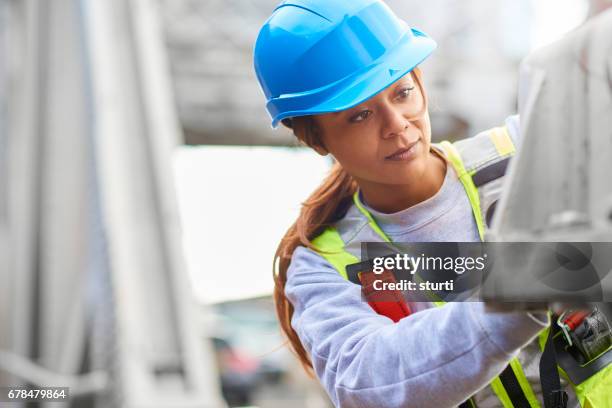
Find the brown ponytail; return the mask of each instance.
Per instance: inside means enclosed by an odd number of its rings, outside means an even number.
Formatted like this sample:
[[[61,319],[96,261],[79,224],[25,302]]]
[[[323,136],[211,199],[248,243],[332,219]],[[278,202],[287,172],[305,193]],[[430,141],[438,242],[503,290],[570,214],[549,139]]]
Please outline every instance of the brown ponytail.
[[[312,248],[311,240],[320,234],[326,228],[342,218],[352,203],[352,197],[358,186],[351,176],[336,162],[325,180],[307,199],[303,204],[298,218],[294,224],[290,227],[281,241],[275,253],[273,271],[274,285],[274,298],[277,315],[281,328],[288,339],[293,350],[309,375],[313,377],[313,369],[311,361],[298,336],[290,324],[293,313],[293,307],[286,297],[284,291],[287,278],[287,272],[294,250],[301,245]],[[291,128],[298,139],[309,147],[320,146],[324,147],[320,134],[313,117],[305,116],[282,120],[284,125]],[[420,72],[416,67],[412,72],[419,87],[423,91]]]
[[[307,199],[303,204],[298,218],[282,239],[275,253],[273,273],[274,281],[274,298],[277,315],[281,328],[288,339],[293,350],[309,375],[313,375],[311,361],[299,338],[291,325],[291,320],[293,313],[293,307],[286,297],[284,291],[287,278],[287,272],[293,252],[300,245],[312,248],[311,240],[321,233],[325,228],[343,217],[352,202],[352,196],[357,188],[357,184],[347,172],[338,163],[334,163],[329,174],[323,182]],[[311,147],[316,145],[324,146],[312,117],[297,117],[283,123],[290,127],[301,142]]]

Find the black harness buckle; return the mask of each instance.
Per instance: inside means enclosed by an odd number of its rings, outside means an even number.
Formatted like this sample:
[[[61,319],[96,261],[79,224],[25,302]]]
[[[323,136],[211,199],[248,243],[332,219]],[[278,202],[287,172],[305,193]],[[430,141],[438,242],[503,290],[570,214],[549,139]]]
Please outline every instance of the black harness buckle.
[[[568,398],[568,394],[563,390],[556,390],[552,392],[551,396],[552,408],[567,408]]]

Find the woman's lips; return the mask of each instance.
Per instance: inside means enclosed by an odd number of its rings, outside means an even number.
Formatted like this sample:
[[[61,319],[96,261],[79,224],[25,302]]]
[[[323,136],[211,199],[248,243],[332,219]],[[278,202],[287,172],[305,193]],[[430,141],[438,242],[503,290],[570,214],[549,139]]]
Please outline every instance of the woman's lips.
[[[396,161],[405,161],[410,160],[415,157],[417,153],[418,147],[420,141],[418,140],[406,148],[401,148],[389,156],[385,157],[385,160]]]

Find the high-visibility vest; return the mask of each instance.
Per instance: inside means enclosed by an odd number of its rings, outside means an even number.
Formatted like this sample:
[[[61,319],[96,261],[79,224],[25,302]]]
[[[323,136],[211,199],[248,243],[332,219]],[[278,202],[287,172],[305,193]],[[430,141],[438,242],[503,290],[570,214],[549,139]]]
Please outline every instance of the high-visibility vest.
[[[477,226],[480,238],[483,241],[487,223],[489,223],[501,190],[501,182],[510,158],[515,154],[515,147],[508,132],[508,128],[505,126],[492,129],[472,138],[462,140],[453,144],[445,141],[439,144],[433,144],[434,148],[442,149],[446,154],[467,194]],[[361,261],[355,253],[355,243],[381,241],[392,242],[389,238],[379,227],[371,215],[361,204],[355,192],[354,202],[367,225],[362,228],[357,236],[352,236],[349,244],[344,242],[341,234],[335,226],[329,227],[311,241],[318,254],[324,258],[347,280],[346,266]],[[494,379],[489,385],[504,408],[514,408],[523,407],[538,408],[542,407],[528,381],[518,358],[514,358],[500,375]],[[612,363],[578,383],[573,383],[563,369],[559,367],[560,373],[572,387],[581,406],[585,408],[612,408]],[[394,303],[376,302],[370,304],[377,313],[390,317],[395,321],[410,314],[403,298]],[[550,328],[550,326],[539,334],[539,345],[543,351]],[[470,399],[461,406],[475,406],[474,402]],[[444,302],[433,302],[439,307],[444,306]]]

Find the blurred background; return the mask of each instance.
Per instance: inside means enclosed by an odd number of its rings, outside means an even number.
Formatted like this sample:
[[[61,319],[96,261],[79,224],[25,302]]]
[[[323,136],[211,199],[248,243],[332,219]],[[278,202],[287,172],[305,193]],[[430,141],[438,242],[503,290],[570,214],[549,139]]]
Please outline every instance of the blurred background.
[[[272,131],[252,66],[252,49],[258,30],[278,2],[269,0],[0,0],[0,386],[70,386],[73,399],[64,406],[102,407],[131,406],[171,407],[238,406],[318,408],[332,406],[316,381],[306,377],[278,330],[272,299],[272,259],[277,243],[298,214],[300,204],[322,179],[332,162],[300,146],[286,129]],[[387,4],[411,25],[427,32],[440,47],[422,66],[429,98],[434,140],[459,140],[496,125],[515,112],[519,61],[535,48],[551,43],[612,4],[607,0],[389,0]]]

